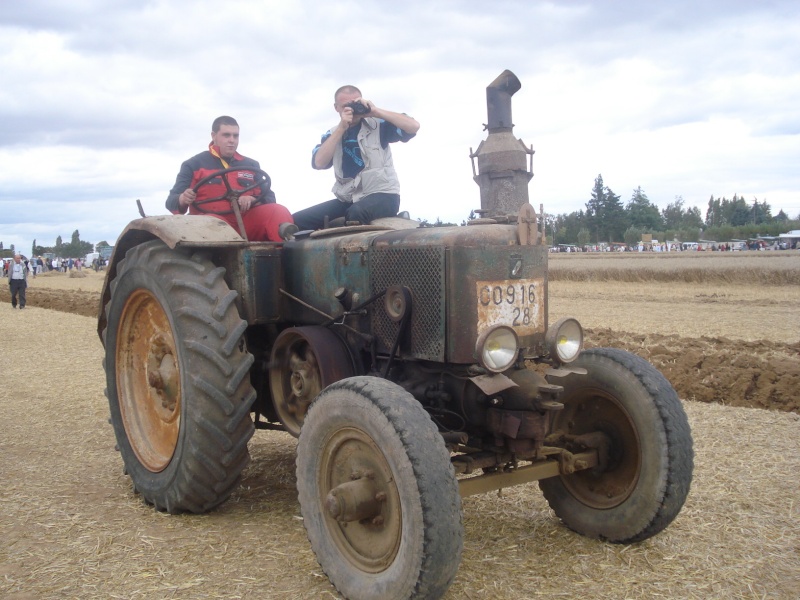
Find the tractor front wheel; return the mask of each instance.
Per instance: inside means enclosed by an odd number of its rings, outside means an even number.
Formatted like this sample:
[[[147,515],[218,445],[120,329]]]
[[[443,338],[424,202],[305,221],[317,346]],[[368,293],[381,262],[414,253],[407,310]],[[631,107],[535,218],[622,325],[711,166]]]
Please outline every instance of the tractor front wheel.
[[[568,438],[594,435],[603,439],[603,464],[591,469],[538,481],[539,485],[552,509],[565,525],[583,535],[619,543],[631,543],[646,539],[662,531],[677,516],[689,492],[693,468],[692,440],[687,417],[674,389],[658,370],[642,358],[619,349],[600,348],[584,351],[572,365],[586,369],[586,375],[572,374],[562,380],[564,410],[557,412],[554,430]]]
[[[301,430],[297,450],[297,482],[302,515],[311,545],[322,568],[336,588],[345,598],[382,600],[441,597],[455,576],[461,557],[463,533],[458,485],[444,441],[427,413],[409,393],[391,382],[373,377],[353,377],[335,383],[324,390],[311,405]]]

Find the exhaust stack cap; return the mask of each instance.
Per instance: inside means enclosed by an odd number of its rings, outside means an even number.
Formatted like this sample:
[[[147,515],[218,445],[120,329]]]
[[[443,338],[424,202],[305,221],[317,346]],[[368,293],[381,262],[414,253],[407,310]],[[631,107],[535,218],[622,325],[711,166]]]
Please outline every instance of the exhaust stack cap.
[[[511,104],[511,96],[521,89],[520,80],[509,70],[504,70],[486,89],[488,121],[486,128],[488,132],[487,137],[470,156],[473,161],[473,178],[480,187],[481,209],[488,218],[517,215],[522,207],[528,203],[528,183],[532,177],[532,160],[533,150],[525,147],[521,140],[515,138],[512,132],[513,126]],[[477,157],[477,174],[474,166]]]

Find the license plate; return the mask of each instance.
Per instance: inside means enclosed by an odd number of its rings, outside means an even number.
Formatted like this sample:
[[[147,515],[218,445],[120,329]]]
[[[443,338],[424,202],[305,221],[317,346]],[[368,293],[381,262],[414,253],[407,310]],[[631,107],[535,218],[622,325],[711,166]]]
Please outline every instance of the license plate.
[[[544,279],[520,279],[520,280],[482,281],[476,282],[478,325],[478,331],[497,325],[506,325],[512,327],[520,337],[544,331]]]

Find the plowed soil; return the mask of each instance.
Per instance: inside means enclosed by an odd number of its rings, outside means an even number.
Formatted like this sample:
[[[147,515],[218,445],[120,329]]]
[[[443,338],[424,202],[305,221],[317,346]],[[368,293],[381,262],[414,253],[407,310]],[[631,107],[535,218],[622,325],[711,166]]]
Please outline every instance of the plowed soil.
[[[728,405],[800,412],[800,286],[671,282],[569,281],[553,278],[550,284],[550,322],[564,316],[576,316],[586,330],[587,347],[617,347],[637,354],[653,363],[672,383],[680,398]],[[28,305],[94,318],[98,314],[103,274],[85,270],[80,274],[48,273],[31,280],[28,292]],[[584,257],[569,259],[550,260],[553,270],[591,260]],[[616,259],[613,264],[639,266],[643,259],[637,255],[629,260]],[[9,302],[8,288],[0,285],[0,302]],[[727,257],[720,257],[718,262],[727,267]],[[686,264],[692,265],[700,259],[686,259]],[[800,253],[793,258],[800,265]],[[790,258],[782,254],[778,259]]]

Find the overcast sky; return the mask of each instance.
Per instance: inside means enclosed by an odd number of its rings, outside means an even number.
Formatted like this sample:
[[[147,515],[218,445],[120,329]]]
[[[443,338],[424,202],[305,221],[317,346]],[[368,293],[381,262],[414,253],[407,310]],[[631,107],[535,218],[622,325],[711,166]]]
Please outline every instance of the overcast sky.
[[[331,95],[339,85],[354,84],[377,106],[412,115],[422,124],[416,139],[392,147],[401,183],[402,207],[415,218],[460,222],[481,205],[468,154],[485,138],[486,86],[508,68],[523,82],[512,103],[515,135],[534,150],[530,203],[554,215],[584,209],[597,175],[626,203],[638,185],[660,209],[679,196],[705,213],[709,196],[757,198],[795,218],[800,214],[800,2],[759,0],[542,2],[534,0],[390,1],[154,0],[0,0],[0,241],[29,253],[32,242],[49,247],[60,234],[66,243],[77,228],[83,241],[113,243],[129,220],[137,218],[137,197],[148,215],[166,214],[164,202],[182,161],[207,147],[212,119],[225,113],[241,123],[240,153],[256,158],[270,175],[279,201],[293,211],[332,198],[333,172],[311,170],[311,151],[323,133],[338,122]]]

